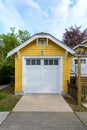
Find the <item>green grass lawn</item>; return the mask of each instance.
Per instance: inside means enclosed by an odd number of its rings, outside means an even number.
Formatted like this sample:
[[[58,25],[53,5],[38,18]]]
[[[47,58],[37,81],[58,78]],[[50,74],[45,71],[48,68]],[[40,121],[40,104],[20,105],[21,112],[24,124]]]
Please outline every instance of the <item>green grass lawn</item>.
[[[14,95],[14,87],[12,86],[10,87],[5,88],[1,90],[0,91],[0,111],[12,111],[12,110],[21,97],[21,96],[16,95],[18,96]]]

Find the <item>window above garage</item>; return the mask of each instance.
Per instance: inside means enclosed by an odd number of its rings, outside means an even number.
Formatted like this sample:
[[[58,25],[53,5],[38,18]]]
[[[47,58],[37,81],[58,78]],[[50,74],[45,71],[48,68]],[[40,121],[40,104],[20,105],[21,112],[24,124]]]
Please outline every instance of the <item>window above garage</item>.
[[[41,60],[39,59],[26,59],[26,65],[41,65]]]
[[[40,46],[45,47],[43,46],[48,46],[48,38],[37,38],[36,41],[36,46]]]
[[[45,44],[45,39],[40,39],[40,46],[44,46]]]
[[[59,59],[44,59],[44,65],[58,65],[59,63]]]
[[[47,66],[45,65],[49,66],[48,65],[52,66],[55,65],[59,65],[59,59],[53,59],[49,58],[48,60],[48,58],[44,59],[39,59],[35,58],[37,59],[31,58],[33,59],[26,59],[26,65],[29,65],[27,66],[32,65],[43,65]]]

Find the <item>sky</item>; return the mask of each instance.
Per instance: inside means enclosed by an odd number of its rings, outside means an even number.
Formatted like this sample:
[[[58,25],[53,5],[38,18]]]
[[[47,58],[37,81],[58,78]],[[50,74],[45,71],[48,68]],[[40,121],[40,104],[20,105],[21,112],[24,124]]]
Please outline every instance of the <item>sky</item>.
[[[17,32],[18,29],[25,30],[26,30],[32,35],[39,32],[44,32],[52,34],[54,36],[60,40],[62,40],[63,34],[65,33],[65,29],[69,29],[69,27],[74,26],[80,26],[81,24],[82,28],[81,26],[82,32],[86,27],[87,29],[87,0],[0,0],[0,34],[5,33],[5,34],[9,32],[11,27],[15,27]]]

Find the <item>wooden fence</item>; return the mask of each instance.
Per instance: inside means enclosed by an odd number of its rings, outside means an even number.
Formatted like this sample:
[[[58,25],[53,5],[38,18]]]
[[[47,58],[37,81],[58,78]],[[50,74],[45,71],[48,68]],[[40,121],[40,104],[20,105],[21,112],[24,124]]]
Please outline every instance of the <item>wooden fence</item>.
[[[68,84],[68,94],[72,96],[77,99],[77,86],[75,84],[69,83]]]
[[[87,98],[87,85],[83,84],[82,85],[82,93],[81,91],[82,96],[82,100],[86,100]]]
[[[71,83],[68,83],[68,94],[69,94],[75,98],[76,99],[77,99],[77,95],[78,89],[76,85]],[[81,97],[82,100],[87,100],[87,85],[83,84],[82,84]]]

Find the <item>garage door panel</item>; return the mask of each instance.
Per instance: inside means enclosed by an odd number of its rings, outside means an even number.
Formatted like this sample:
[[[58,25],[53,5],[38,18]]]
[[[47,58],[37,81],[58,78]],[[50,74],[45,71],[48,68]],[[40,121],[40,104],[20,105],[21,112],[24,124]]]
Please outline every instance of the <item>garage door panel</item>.
[[[28,85],[24,93],[28,93],[26,94],[31,93],[41,93],[41,91],[40,87],[36,86],[33,87],[35,88],[33,88],[29,86]],[[28,87],[29,87],[29,88],[28,89]]]
[[[57,85],[58,81],[57,83],[58,79],[57,81],[57,70],[55,69],[49,69],[45,68],[47,69],[42,69],[41,78],[41,84],[43,89],[44,87],[44,91],[49,93],[49,92],[53,93],[58,92],[58,86],[57,88],[58,83]],[[44,79],[44,80],[43,81],[43,79]]]
[[[31,81],[35,81],[35,83],[39,83],[37,82],[40,78],[40,69],[27,69],[27,74],[26,75],[27,79],[26,77],[27,81],[27,82]],[[32,83],[34,82],[30,82]]]
[[[25,85],[26,89],[25,89],[27,93],[30,92],[28,93],[36,92],[40,91],[40,76],[41,78],[40,73],[40,69],[36,68],[38,69],[33,68],[35,69],[31,69],[27,68],[26,81],[26,87]],[[39,82],[38,83],[38,81],[39,81]]]
[[[61,69],[61,65],[58,60],[58,63],[56,58],[55,63],[53,59],[53,62],[51,58],[51,60],[48,59],[46,62],[46,58],[44,61],[44,59],[39,59],[38,63],[37,60],[38,59],[33,59],[32,61],[34,61],[34,65],[29,58],[29,62],[28,60],[26,67],[25,65],[26,69],[25,78],[24,78],[26,82],[24,86],[24,93],[61,93],[61,73],[62,75]],[[44,63],[45,60],[45,64]]]

